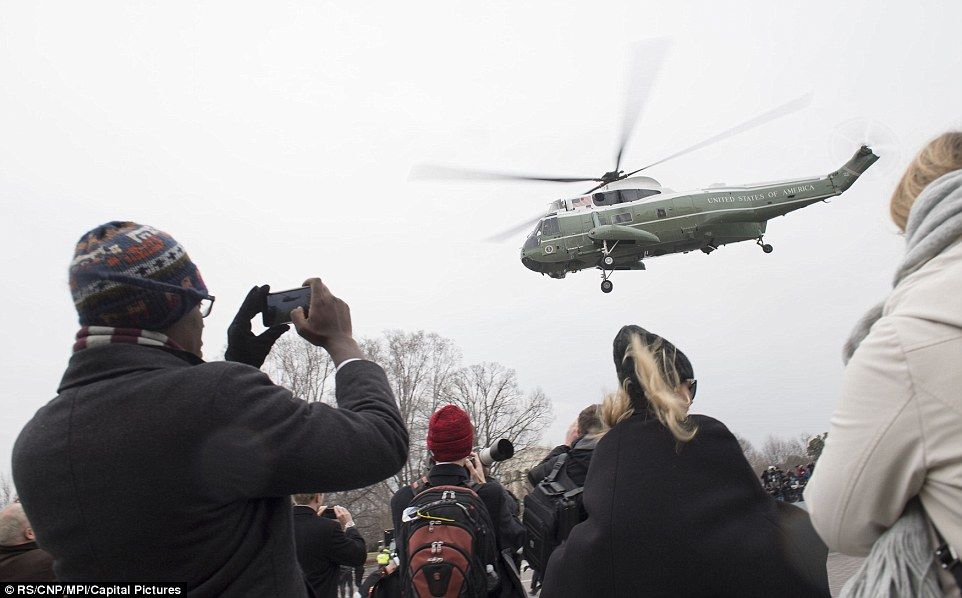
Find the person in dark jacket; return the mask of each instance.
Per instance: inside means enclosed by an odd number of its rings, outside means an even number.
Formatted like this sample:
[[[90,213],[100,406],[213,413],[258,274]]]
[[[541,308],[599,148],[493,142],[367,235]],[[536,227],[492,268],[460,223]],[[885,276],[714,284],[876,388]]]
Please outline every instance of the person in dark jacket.
[[[56,581],[52,566],[53,558],[46,552],[38,547],[33,530],[20,503],[14,503],[0,510],[0,582],[51,582]]]
[[[367,577],[359,587],[359,592],[362,598],[402,598],[400,573],[398,569],[399,565],[399,559],[383,553],[378,555],[378,569]]]
[[[563,466],[564,472],[574,484],[580,487],[584,486],[592,455],[603,431],[603,427],[599,414],[600,404],[594,404],[583,409],[576,420],[568,427],[564,444],[555,448],[537,465],[530,470],[527,475],[530,484],[535,487],[550,474],[561,455],[566,454],[567,456]],[[533,570],[529,591],[534,595],[543,583],[544,571]],[[580,520],[584,519],[587,515],[581,507]]]
[[[637,326],[625,326],[614,340],[614,356],[620,391],[605,398],[601,412],[602,423],[611,428],[598,443],[583,490],[587,520],[574,527],[567,541],[550,556],[542,597],[546,598],[595,596],[616,597],[653,596],[717,596],[760,597],[829,596],[826,568],[827,550],[815,533],[805,511],[768,497],[745,458],[734,435],[721,422],[705,416],[687,414],[696,388],[693,369],[688,358],[668,341]]]
[[[342,565],[352,568],[363,565],[367,557],[366,546],[348,510],[340,506],[324,507],[324,495],[317,493],[293,494],[293,515],[294,535],[297,558],[307,582],[313,590],[316,598],[337,598]],[[324,516],[329,512],[334,515],[334,519]]]
[[[468,414],[455,405],[445,405],[432,414],[428,425],[427,446],[432,455],[433,465],[424,480],[420,480],[411,485],[401,487],[393,496],[390,503],[393,522],[395,531],[402,529],[402,515],[417,493],[431,486],[450,485],[472,487],[486,507],[493,525],[498,552],[513,555],[521,548],[525,531],[515,517],[517,505],[497,481],[487,479],[483,468],[473,451],[474,433]],[[504,560],[499,557],[497,569],[502,584],[495,596],[513,596],[513,590]],[[399,540],[397,550],[402,572],[408,566],[406,547]]]
[[[188,596],[307,596],[307,588],[295,557],[290,497],[293,493],[346,490],[371,485],[397,472],[407,458],[408,437],[383,369],[364,358],[352,336],[350,309],[318,279],[310,279],[310,310],[295,309],[291,314],[296,331],[309,342],[328,351],[336,367],[336,407],[299,400],[258,369],[286,325],[253,335],[250,321],[262,307],[267,287],[252,288],[228,332],[228,361],[205,363],[201,357],[203,321],[213,302],[196,268],[179,244],[162,231],[128,222],[112,222],[88,232],[79,242],[68,276],[82,328],[55,398],[39,410],[22,431],[13,449],[13,478],[40,545],[54,556],[57,579],[66,582],[178,582],[188,585]]]
[[[537,465],[528,471],[528,480],[534,487],[550,473],[559,456],[564,453],[568,454],[564,465],[565,471],[571,480],[579,486],[583,486],[594,450],[603,429],[599,414],[600,404],[595,404],[583,409],[576,420],[570,425],[566,434],[565,443],[555,448]]]

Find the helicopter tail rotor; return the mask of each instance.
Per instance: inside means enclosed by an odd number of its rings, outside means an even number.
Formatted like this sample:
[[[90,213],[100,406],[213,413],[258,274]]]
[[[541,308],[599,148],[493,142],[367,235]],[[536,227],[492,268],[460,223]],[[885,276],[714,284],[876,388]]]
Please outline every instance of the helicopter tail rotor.
[[[826,157],[830,164],[837,164],[847,159],[855,148],[866,144],[879,158],[877,164],[862,176],[869,180],[881,180],[890,176],[901,163],[903,145],[897,135],[891,128],[876,120],[858,117],[850,119],[838,124],[832,131],[826,149],[828,154]]]

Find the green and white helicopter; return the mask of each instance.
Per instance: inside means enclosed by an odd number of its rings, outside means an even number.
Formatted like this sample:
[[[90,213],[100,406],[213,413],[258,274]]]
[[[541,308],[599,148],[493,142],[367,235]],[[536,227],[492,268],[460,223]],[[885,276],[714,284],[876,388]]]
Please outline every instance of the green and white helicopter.
[[[826,175],[738,186],[716,186],[692,191],[678,192],[662,187],[656,180],[638,174],[651,167],[756,127],[801,109],[810,102],[811,94],[798,98],[712,137],[638,169],[625,173],[619,167],[634,122],[644,102],[643,97],[627,109],[614,169],[598,178],[538,176],[421,165],[413,173],[417,178],[511,180],[559,182],[596,182],[596,186],[581,195],[550,202],[547,214],[525,222],[491,238],[496,241],[504,240],[535,224],[521,248],[521,263],[530,270],[559,279],[583,269],[598,268],[602,275],[601,290],[606,293],[612,292],[611,272],[619,270],[645,270],[644,258],[701,250],[707,254],[725,244],[754,240],[766,254],[774,249],[763,240],[768,220],[841,194],[879,158],[868,145],[863,144],[841,168]],[[653,67],[639,69],[649,84],[660,63],[656,58]],[[665,44],[655,44],[651,50],[664,56]]]

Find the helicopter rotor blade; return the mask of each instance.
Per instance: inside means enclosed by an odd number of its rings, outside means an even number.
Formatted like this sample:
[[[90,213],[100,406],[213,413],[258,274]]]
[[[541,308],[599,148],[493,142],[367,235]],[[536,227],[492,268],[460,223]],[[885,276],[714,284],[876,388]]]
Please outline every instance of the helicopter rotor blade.
[[[650,164],[626,174],[621,178],[626,178],[648,168],[697,150],[757,127],[800,110],[810,104],[813,96],[810,92],[729,129]]]
[[[537,222],[543,218],[544,214],[543,213],[505,230],[484,239],[487,242],[502,242],[516,235],[526,229],[530,228]]]
[[[421,164],[413,166],[409,175],[409,180],[500,180],[523,181],[552,182],[600,182],[602,179],[591,177],[562,177],[531,175],[526,174],[458,168],[428,164]]]
[[[635,124],[646,106],[655,81],[667,57],[667,53],[671,46],[671,41],[667,38],[654,38],[640,43],[635,47],[628,74],[628,86],[616,155],[616,160],[614,172],[618,172],[622,158]]]

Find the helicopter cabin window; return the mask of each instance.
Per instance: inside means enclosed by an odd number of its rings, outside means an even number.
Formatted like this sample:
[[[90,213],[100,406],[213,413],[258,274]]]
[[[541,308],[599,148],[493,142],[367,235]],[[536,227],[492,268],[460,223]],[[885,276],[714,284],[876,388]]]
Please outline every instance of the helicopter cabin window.
[[[667,217],[666,209],[662,208],[658,208],[656,211],[656,216],[659,218],[663,218]]]
[[[614,215],[612,220],[614,224],[621,224],[631,222],[632,218],[632,214],[625,212],[627,213],[623,213]]]
[[[596,206],[606,206],[635,201],[650,196],[659,194],[661,191],[654,189],[624,189],[620,190],[593,194],[592,198],[593,202]]]
[[[541,228],[541,234],[544,236],[552,236],[560,234],[560,227],[557,218],[548,218],[543,221]]]

